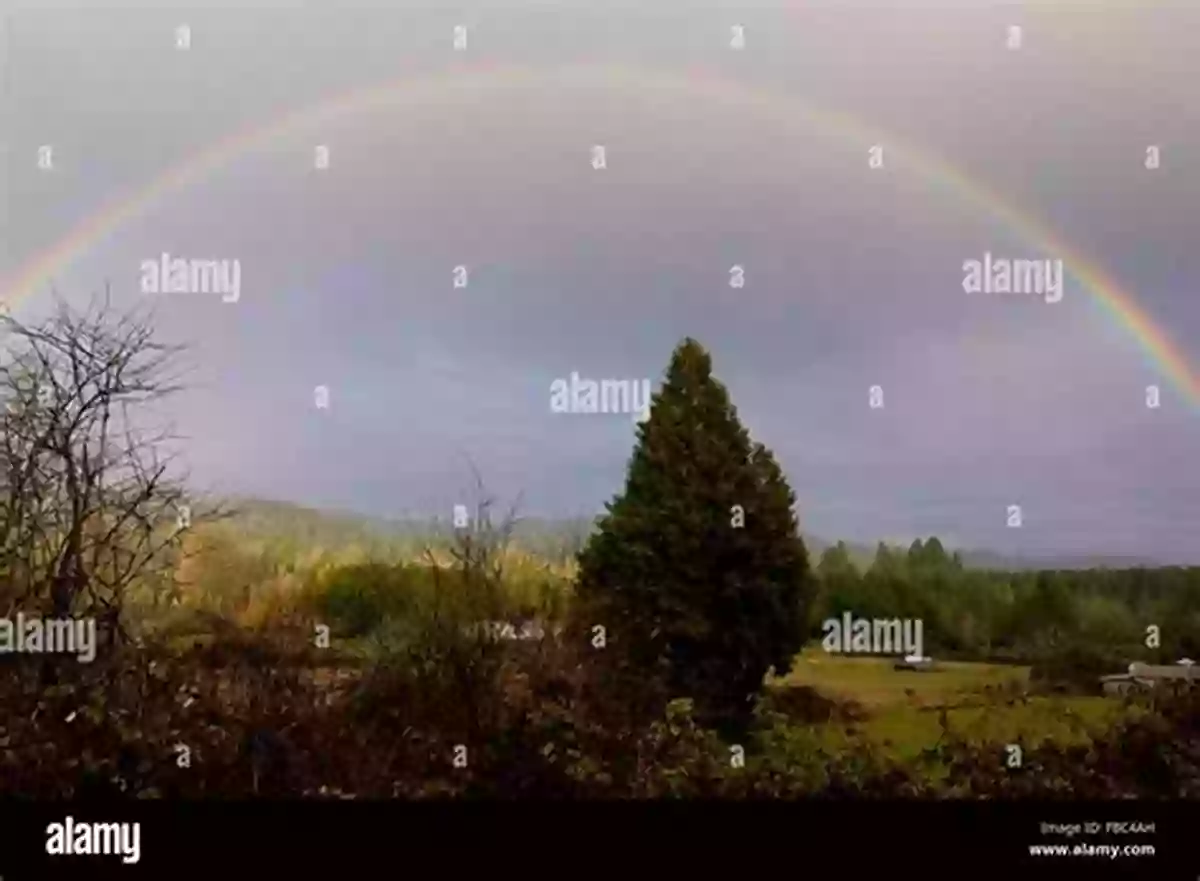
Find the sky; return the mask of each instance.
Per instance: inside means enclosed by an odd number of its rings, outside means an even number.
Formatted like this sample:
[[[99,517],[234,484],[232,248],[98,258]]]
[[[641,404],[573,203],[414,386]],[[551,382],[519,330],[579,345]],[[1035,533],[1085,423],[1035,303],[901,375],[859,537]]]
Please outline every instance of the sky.
[[[160,339],[188,346],[189,386],[169,406],[194,483],[205,488],[393,516],[448,512],[472,496],[472,462],[492,494],[540,517],[595,513],[621,489],[636,430],[630,414],[553,413],[549,388],[558,377],[660,381],[674,347],[686,335],[702,342],[750,433],[775,451],[795,491],[803,530],[866,543],[935,534],[951,545],[1016,553],[1123,554],[1200,563],[1200,305],[1195,231],[1200,202],[1200,118],[1192,85],[1200,7],[1146,3],[849,3],[664,5],[640,4],[347,8],[4,7],[0,269],[13,313],[34,321],[58,294],[80,304],[107,287],[117,306],[152,309]],[[1063,299],[964,291],[964,260],[1064,260]],[[241,294],[142,292],[140,265],[162,256],[239,261]],[[1100,274],[1178,354],[1175,370],[1072,271]],[[454,26],[466,26],[467,48],[454,50]],[[51,169],[37,167],[41,146],[52,146]],[[328,168],[315,168],[316,147],[328,147]],[[1160,406],[1146,406],[1149,385],[1161,388]],[[467,267],[466,287],[454,287],[454,267]],[[1009,526],[1009,505],[1021,507],[1021,527]],[[328,407],[316,407],[315,387],[328,388]],[[177,47],[178,26],[189,27],[189,48]],[[870,407],[870,387],[881,387],[883,407]]]

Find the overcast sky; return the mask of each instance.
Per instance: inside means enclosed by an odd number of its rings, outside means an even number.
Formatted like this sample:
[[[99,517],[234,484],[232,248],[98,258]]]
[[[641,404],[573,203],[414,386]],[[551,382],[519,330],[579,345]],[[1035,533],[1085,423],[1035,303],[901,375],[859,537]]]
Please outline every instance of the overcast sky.
[[[32,318],[46,305],[50,282],[73,301],[110,286],[117,302],[133,306],[153,297],[162,338],[189,344],[194,383],[172,406],[195,479],[205,487],[386,514],[447,513],[471,488],[468,456],[502,499],[523,493],[526,514],[594,513],[620,489],[635,430],[629,415],[551,413],[550,384],[558,377],[659,380],[675,343],[688,334],[703,342],[751,433],[776,451],[798,496],[803,528],[824,537],[869,541],[935,534],[956,545],[1025,552],[1137,554],[1200,562],[1200,411],[1071,273],[1074,253],[1105,271],[1172,340],[1195,373],[1200,362],[1200,248],[1200,119],[1193,86],[1200,12],[1129,4],[962,4],[795,4],[795,9],[584,13],[492,4],[476,13],[260,11],[10,11],[5,20],[3,268],[11,275],[102,213],[241,131],[266,132],[114,226],[55,269],[16,310]],[[963,262],[984,256],[1067,260],[1063,300],[963,292]],[[240,260],[241,296],[141,293],[139,264],[161,256]],[[931,153],[999,196],[990,206],[949,183]],[[407,83],[372,105],[336,99],[390,82]],[[1067,255],[1009,220],[1015,211],[1052,233]],[[467,51],[453,51],[454,25],[468,24]],[[1161,407],[1146,408],[1145,386],[1162,385]],[[322,104],[288,129],[270,122]],[[39,146],[53,146],[53,170],[38,169]],[[188,24],[191,49],[176,49],[175,26]],[[314,169],[315,146],[329,146],[330,168]],[[745,49],[730,48],[733,24],[745,26]],[[1144,167],[1148,146],[1161,147],[1161,168]],[[1022,506],[1022,528],[1006,526],[1010,504]],[[329,409],[315,407],[314,386],[329,387]],[[592,168],[592,146],[605,146],[606,169]],[[468,266],[468,286],[453,287],[454,266]],[[745,287],[729,286],[732,265],[744,266]],[[868,149],[883,146],[883,168],[870,168]],[[884,407],[869,407],[870,386],[883,387]],[[1022,27],[1020,49],[1006,46],[1012,24]]]

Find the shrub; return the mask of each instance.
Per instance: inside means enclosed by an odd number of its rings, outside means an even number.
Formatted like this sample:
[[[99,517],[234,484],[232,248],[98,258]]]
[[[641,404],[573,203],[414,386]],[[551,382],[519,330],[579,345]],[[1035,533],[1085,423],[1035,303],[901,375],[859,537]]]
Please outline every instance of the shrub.
[[[416,614],[428,591],[428,577],[419,567],[378,563],[364,563],[335,569],[326,575],[315,602],[317,612],[338,635],[351,638],[365,636],[389,620],[407,620]]]

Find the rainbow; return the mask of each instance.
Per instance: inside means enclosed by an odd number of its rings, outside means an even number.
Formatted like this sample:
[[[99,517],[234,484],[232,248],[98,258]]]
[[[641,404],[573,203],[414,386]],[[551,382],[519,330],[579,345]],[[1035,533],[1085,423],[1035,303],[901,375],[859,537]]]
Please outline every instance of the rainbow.
[[[435,74],[411,74],[380,85],[353,90],[233,134],[183,161],[131,196],[115,200],[70,231],[64,238],[19,268],[0,288],[0,303],[12,308],[52,283],[53,276],[129,222],[141,216],[168,197],[283,137],[313,129],[335,118],[401,106],[431,106],[460,93],[474,99],[492,91],[547,83],[633,89],[639,98],[696,95],[752,111],[783,126],[804,125],[807,133],[818,132],[853,140],[864,146],[884,144],[889,159],[897,156],[932,184],[1004,225],[1035,246],[1063,259],[1065,269],[1090,295],[1103,314],[1135,340],[1150,366],[1165,377],[1191,405],[1200,410],[1200,378],[1165,330],[1104,270],[1061,240],[1051,229],[1014,207],[1002,197],[939,156],[883,134],[850,115],[813,106],[797,98],[742,85],[705,69],[678,73],[621,65],[586,64],[555,70],[552,80],[536,68],[514,65],[463,66]]]

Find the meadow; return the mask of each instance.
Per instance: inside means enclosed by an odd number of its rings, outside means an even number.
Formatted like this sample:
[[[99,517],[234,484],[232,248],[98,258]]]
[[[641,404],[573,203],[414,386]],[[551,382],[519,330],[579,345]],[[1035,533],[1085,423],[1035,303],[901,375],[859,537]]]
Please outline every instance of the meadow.
[[[941,660],[931,671],[896,671],[892,659],[831,656],[814,645],[799,656],[790,674],[769,684],[772,689],[808,688],[848,709],[852,720],[827,723],[822,729],[823,742],[833,749],[849,747],[856,741],[864,741],[902,759],[912,759],[935,747],[944,737],[956,735],[968,741],[1000,749],[1011,743],[1035,744],[1052,743],[1062,746],[1086,745],[1135,711],[1135,707],[1118,698],[1096,695],[1058,695],[1042,693],[1030,679],[1030,666]]]

